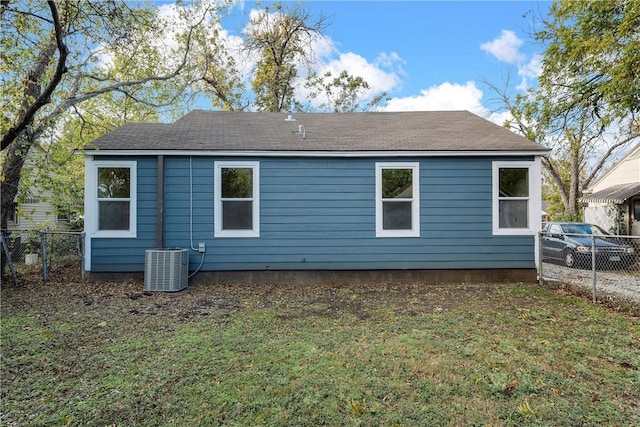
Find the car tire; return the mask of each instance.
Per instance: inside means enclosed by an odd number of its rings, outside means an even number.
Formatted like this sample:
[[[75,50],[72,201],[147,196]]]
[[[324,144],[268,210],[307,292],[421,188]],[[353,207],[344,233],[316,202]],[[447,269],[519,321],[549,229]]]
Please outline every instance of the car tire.
[[[577,263],[576,255],[574,251],[569,249],[564,252],[564,257],[563,255],[565,267],[566,266],[571,268],[576,267]]]

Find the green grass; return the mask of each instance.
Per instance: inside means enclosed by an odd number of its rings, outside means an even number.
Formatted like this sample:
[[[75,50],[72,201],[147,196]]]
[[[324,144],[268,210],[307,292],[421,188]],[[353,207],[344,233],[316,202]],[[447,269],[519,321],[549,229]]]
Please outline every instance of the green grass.
[[[153,314],[135,314],[129,299],[88,287],[83,295],[67,295],[69,302],[14,304],[15,289],[3,289],[1,425],[5,425],[240,426],[291,426],[558,425],[640,425],[640,321],[635,318],[530,285],[497,285],[468,290],[460,300],[453,286],[446,297],[420,311],[415,289],[405,299],[396,290],[392,300],[384,290],[366,293],[346,287],[315,290],[322,298],[312,299],[284,291],[273,294],[246,291],[234,296],[239,303],[229,310],[211,310],[186,319],[169,310],[185,298],[200,306],[210,293],[222,296],[227,292],[201,286],[193,295],[169,297],[162,295],[148,296],[144,307],[157,309]],[[330,295],[358,306],[331,303]],[[79,303],[93,297],[91,305]],[[366,294],[371,300],[362,306]]]

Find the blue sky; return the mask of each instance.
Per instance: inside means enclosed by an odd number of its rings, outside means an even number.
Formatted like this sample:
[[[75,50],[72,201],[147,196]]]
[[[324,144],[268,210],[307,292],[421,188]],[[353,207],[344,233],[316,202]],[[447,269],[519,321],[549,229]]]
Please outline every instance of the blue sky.
[[[314,51],[321,61],[317,72],[331,70],[336,74],[343,70],[364,78],[375,92],[385,91],[391,99],[385,109],[394,111],[411,110],[468,110],[499,123],[504,120],[505,115],[492,112],[496,107],[495,98],[483,80],[502,88],[508,76],[510,84],[510,92],[515,93],[535,84],[540,68],[540,47],[535,45],[531,37],[535,22],[547,13],[552,2],[512,1],[367,1],[309,0],[302,4],[314,17],[321,14],[329,18],[329,26],[324,30],[325,40],[314,43]],[[234,6],[231,15],[223,20],[223,28],[230,38],[238,37],[253,10],[270,4],[266,2],[257,3],[246,1]]]

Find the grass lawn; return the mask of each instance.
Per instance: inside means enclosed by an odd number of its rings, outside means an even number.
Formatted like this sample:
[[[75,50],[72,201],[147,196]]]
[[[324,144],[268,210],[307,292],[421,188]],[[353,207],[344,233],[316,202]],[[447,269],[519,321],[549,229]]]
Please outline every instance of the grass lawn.
[[[143,292],[142,285],[127,283],[26,285],[15,289],[7,279],[2,284],[0,425],[193,426],[344,426],[523,425],[560,426],[595,425],[640,426],[640,319],[589,303],[556,290],[521,284],[435,285],[228,286],[198,285],[179,295]]]

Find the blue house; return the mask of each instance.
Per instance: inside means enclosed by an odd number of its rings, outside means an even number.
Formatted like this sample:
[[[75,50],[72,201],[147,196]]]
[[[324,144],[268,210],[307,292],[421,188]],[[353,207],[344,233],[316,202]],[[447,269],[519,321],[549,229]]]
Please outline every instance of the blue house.
[[[99,138],[86,148],[85,198],[86,266],[92,278],[141,274],[145,268],[145,250],[156,248],[188,248],[189,271],[199,273],[193,279],[217,281],[240,280],[270,281],[315,280],[408,280],[437,281],[460,280],[535,281],[538,258],[536,235],[541,225],[541,158],[549,150],[466,111],[293,114],[194,110],[172,124],[127,124]]]

